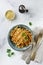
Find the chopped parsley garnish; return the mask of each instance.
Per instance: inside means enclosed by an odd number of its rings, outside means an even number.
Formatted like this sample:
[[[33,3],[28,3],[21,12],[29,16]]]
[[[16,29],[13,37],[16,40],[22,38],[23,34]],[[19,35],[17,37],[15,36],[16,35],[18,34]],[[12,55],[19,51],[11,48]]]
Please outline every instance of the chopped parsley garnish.
[[[11,57],[11,54],[8,54],[8,57]]]
[[[24,33],[22,33],[22,36],[26,36],[26,34]]]
[[[28,39],[28,37],[25,37],[26,42]]]
[[[24,40],[25,42],[28,41],[28,35],[27,37],[26,33],[22,33],[22,36],[25,36]]]
[[[14,52],[11,51],[11,49],[7,49],[7,50],[8,57],[12,57],[10,56],[14,55]]]
[[[32,22],[29,22],[29,25],[32,26]]]
[[[12,52],[11,55],[14,55],[14,52]]]
[[[29,40],[30,39],[26,36],[24,40],[25,42]]]
[[[10,53],[12,51],[9,49],[7,49],[7,53]]]

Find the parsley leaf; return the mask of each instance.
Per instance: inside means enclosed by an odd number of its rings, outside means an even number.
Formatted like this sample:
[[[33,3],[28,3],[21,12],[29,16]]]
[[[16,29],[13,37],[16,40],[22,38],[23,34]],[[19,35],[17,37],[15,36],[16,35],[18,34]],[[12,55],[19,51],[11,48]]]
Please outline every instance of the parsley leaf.
[[[29,22],[29,25],[32,26],[32,22]]]
[[[11,55],[14,55],[14,52],[12,52]]]
[[[26,36],[25,39],[25,41],[28,41],[29,38]]]
[[[11,54],[8,54],[8,57],[11,57]]]
[[[28,41],[30,39],[26,36],[24,40],[24,42]]]
[[[12,51],[9,49],[7,49],[7,53],[10,53]]]
[[[14,55],[14,51],[13,53],[10,49],[7,49],[7,50],[8,57],[12,57],[10,56]]]
[[[26,34],[24,33],[22,33],[22,36],[26,36]]]

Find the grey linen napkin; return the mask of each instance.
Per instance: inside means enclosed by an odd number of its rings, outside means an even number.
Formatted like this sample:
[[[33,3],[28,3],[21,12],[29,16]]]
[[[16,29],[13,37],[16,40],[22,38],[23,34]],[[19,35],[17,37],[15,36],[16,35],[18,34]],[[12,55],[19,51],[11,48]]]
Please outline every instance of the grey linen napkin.
[[[40,28],[36,28],[33,30],[34,35],[36,36],[34,37],[35,38],[33,43],[33,48],[27,49],[26,51],[23,52],[22,58],[27,64],[30,63],[30,60],[34,60],[36,62],[40,63],[42,61],[43,58],[41,58],[42,57],[43,51],[42,49],[43,49],[43,38],[42,37],[43,37],[43,29]],[[33,57],[32,57],[32,59],[31,59],[31,56],[34,50],[35,51],[34,49],[36,49],[36,52],[34,53],[35,54],[35,58],[33,59]],[[40,42],[38,41],[41,33],[42,36]],[[36,44],[39,43],[39,44]],[[41,54],[40,54],[41,51]],[[37,31],[36,31],[37,30]],[[40,55],[39,54],[40,54]],[[33,56],[34,56],[34,55]]]

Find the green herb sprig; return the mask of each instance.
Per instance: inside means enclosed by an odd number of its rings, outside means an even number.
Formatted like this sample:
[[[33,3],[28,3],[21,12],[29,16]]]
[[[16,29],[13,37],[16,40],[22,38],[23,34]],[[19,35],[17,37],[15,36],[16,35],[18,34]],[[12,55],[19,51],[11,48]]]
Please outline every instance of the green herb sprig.
[[[24,40],[25,42],[28,41],[28,35],[27,37],[26,33],[22,33],[22,36],[25,36]]]
[[[12,57],[10,56],[14,55],[14,52],[11,51],[11,49],[7,49],[7,50],[8,57]]]
[[[32,26],[32,22],[29,22],[29,25]]]
[[[22,33],[22,36],[28,36],[24,33]]]

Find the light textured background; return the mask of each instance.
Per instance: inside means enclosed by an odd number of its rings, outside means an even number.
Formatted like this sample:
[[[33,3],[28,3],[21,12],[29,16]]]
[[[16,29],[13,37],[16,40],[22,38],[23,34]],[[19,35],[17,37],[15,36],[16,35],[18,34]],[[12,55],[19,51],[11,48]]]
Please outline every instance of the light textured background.
[[[0,38],[6,37],[6,39],[5,46],[1,49],[0,50],[0,65],[27,65],[25,63],[21,58],[22,53],[17,51],[13,50],[9,45],[7,39],[8,33],[10,29],[11,28],[17,24],[24,24],[28,26],[32,29],[36,27],[40,27],[41,28],[42,27],[43,29],[43,0],[0,0]],[[7,20],[5,17],[5,12],[8,10],[11,9],[16,13],[16,19],[13,21],[12,22]],[[25,14],[27,13],[23,14],[19,13],[18,9],[19,5],[20,5],[23,4],[27,7],[26,8],[30,9],[29,10],[29,13]],[[11,48],[13,52],[14,51],[15,53],[15,55],[13,57],[9,58],[8,57],[6,53],[6,49],[9,48]],[[43,65],[43,63],[41,64],[36,63],[31,61],[32,62],[28,65],[34,65],[32,64],[37,65]],[[29,24],[30,20],[31,21],[33,25],[30,27]],[[36,31],[37,31],[37,30],[36,29]]]

